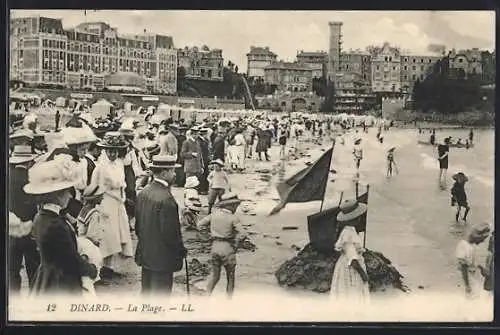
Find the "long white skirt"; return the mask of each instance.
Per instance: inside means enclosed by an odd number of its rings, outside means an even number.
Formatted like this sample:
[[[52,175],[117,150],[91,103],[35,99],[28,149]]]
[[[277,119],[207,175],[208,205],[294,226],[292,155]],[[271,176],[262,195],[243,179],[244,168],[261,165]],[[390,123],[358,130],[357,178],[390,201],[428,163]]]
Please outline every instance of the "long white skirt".
[[[344,303],[356,305],[369,303],[369,285],[363,281],[359,273],[351,266],[350,267],[349,258],[343,253],[339,258],[335,266],[331,287],[330,296],[340,303]],[[358,261],[366,272],[365,265],[363,259],[358,259]]]
[[[102,208],[102,216],[106,223],[105,240],[106,250],[101,250],[102,255],[104,258],[104,266],[113,269],[118,266],[117,262],[119,258],[127,257],[131,257],[134,255],[130,228],[125,208],[124,203],[115,198],[110,196],[105,193],[100,207]]]

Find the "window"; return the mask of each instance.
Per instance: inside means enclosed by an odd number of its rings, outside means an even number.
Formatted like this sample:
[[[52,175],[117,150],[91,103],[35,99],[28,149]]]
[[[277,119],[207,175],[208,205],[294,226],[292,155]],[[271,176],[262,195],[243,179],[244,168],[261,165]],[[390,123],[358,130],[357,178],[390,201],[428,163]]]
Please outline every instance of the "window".
[[[389,61],[392,61],[392,57],[389,57]]]
[[[424,71],[424,65],[421,66],[421,71]]]
[[[421,63],[425,62],[424,61],[424,59],[421,59]]]
[[[416,70],[416,66],[414,64],[412,67],[413,72],[414,71]]]
[[[416,79],[416,75],[414,75],[416,74],[412,75],[412,80],[415,81]]]
[[[392,69],[395,70],[396,70],[396,67],[394,65]]]
[[[430,59],[429,58],[428,63],[432,63],[432,60]]]
[[[417,62],[416,61],[416,59],[413,59],[413,63]]]
[[[459,63],[463,63],[463,59],[461,58],[457,61],[459,61]]]
[[[407,80],[409,78],[407,77],[409,76],[405,75],[403,76],[404,80]]]
[[[388,57],[386,55],[385,59],[386,63],[388,61]]]
[[[408,58],[405,57],[404,60],[404,62],[408,62]]]
[[[379,70],[380,68],[378,64],[376,67],[376,70]]]

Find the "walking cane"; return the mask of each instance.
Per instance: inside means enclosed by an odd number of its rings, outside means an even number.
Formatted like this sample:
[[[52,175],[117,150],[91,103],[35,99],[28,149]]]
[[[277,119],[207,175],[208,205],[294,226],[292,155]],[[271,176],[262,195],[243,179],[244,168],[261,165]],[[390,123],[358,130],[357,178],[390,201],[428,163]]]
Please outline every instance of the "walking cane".
[[[188,266],[187,255],[184,259],[185,266],[186,278],[186,287],[188,298],[190,295],[190,284],[189,273]]]

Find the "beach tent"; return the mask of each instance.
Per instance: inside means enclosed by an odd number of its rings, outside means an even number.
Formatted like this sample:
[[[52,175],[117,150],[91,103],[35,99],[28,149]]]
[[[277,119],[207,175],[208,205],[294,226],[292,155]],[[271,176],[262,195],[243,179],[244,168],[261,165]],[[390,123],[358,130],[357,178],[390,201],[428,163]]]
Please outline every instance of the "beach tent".
[[[58,97],[57,99],[56,97],[55,103],[56,107],[64,107],[66,104],[66,99],[63,97]]]
[[[123,109],[127,112],[131,112],[133,108],[133,104],[129,102],[125,102],[123,106]]]
[[[109,114],[110,114],[114,106],[109,102],[105,99],[101,99],[92,105],[92,114],[94,118],[105,117]]]

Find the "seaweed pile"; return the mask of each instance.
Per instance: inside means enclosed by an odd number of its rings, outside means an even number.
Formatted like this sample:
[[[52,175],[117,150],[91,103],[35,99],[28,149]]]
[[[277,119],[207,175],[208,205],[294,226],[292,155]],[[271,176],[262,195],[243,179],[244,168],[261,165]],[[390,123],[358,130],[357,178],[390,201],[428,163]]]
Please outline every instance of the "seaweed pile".
[[[293,258],[282,264],[275,274],[280,286],[285,287],[299,287],[311,291],[321,293],[329,292],[336,262],[340,256],[339,252],[324,253],[316,250],[309,243]],[[383,291],[390,286],[405,292],[410,291],[403,281],[403,277],[391,263],[383,254],[373,251],[367,249],[363,255],[369,277],[370,292]]]

